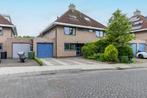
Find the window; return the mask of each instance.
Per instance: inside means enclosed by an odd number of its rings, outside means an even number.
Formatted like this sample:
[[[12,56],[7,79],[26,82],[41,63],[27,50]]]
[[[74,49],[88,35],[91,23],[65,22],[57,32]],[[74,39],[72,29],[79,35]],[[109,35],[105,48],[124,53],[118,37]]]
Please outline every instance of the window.
[[[95,32],[95,30],[91,29],[82,28],[78,28],[79,31],[88,32]]]
[[[75,50],[76,49],[76,45],[72,43],[65,43],[64,46],[65,50]]]
[[[4,28],[0,27],[0,36],[3,35],[3,29]]]
[[[102,31],[96,31],[96,36],[98,37],[102,37],[106,34]]]
[[[76,35],[76,28],[70,27],[64,27],[64,33],[67,35]]]
[[[1,52],[3,48],[2,43],[0,43],[0,52]]]

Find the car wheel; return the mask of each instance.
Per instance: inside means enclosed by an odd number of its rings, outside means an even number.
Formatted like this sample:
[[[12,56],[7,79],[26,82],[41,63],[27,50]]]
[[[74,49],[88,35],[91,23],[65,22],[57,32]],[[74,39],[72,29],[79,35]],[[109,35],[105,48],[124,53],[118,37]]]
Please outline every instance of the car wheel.
[[[138,57],[142,59],[144,58],[142,54],[139,54]]]

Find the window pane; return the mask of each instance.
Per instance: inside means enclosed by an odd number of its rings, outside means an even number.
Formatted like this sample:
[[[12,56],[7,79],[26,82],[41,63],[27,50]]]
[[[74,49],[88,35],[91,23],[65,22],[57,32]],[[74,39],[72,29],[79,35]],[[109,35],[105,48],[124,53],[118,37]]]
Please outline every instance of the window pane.
[[[3,30],[1,26],[0,29],[0,35],[3,35]]]
[[[0,44],[0,51],[3,49],[2,44]]]
[[[76,28],[68,27],[64,27],[64,33],[67,35],[75,35],[76,33]]]
[[[96,37],[100,37],[100,31],[96,31]]]
[[[69,44],[65,44],[64,48],[66,49],[64,50],[69,50],[70,48]]]
[[[69,27],[64,27],[64,33],[68,35],[70,34]]]
[[[70,44],[70,48],[71,50],[75,50],[75,44]]]
[[[103,37],[103,31],[100,31],[100,37]]]

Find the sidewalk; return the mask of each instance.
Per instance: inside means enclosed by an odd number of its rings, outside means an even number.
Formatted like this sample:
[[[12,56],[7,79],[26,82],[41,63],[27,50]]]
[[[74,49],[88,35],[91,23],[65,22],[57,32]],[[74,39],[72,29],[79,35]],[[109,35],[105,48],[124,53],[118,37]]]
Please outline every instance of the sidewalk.
[[[138,64],[140,65],[134,64],[107,64],[91,65],[77,65],[71,66],[67,65],[61,66],[36,66],[20,67],[1,67],[0,70],[0,75],[6,75],[19,74],[32,73],[36,72],[34,73],[39,72],[50,72],[54,73],[52,72],[69,71],[83,71],[98,70],[115,70],[119,68],[125,69],[138,68],[147,68],[147,64],[145,63],[141,64]]]
[[[75,70],[73,71],[80,70],[85,70],[83,71],[88,70],[98,70],[107,69],[105,70],[109,69],[113,69],[112,70],[116,68],[110,65],[104,65],[100,66],[96,65],[87,65],[89,66],[85,65],[86,66],[82,65],[82,66],[79,65],[75,66],[77,65],[73,66],[65,65],[63,66],[35,66],[21,67],[1,67],[0,70],[0,75],[7,75],[23,73],[27,73],[38,72],[49,71],[54,72],[52,71],[57,71],[68,70],[72,71]]]

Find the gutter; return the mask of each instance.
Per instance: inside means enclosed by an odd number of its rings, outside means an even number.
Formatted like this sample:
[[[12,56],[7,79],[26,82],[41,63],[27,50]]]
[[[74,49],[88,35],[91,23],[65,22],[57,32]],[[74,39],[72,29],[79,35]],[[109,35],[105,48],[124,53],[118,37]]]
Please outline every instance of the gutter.
[[[10,25],[0,24],[1,27],[7,27],[12,28],[12,30],[14,35],[17,35],[17,30],[15,25]]]
[[[60,22],[53,22],[51,25],[47,26],[48,27],[41,32],[44,33],[52,28],[57,25],[66,26],[76,27],[89,29],[100,30],[106,30],[104,28],[100,28],[89,26],[85,26],[73,24],[64,23]]]
[[[147,28],[143,29],[135,30],[131,31],[132,33],[144,31],[147,31]]]

